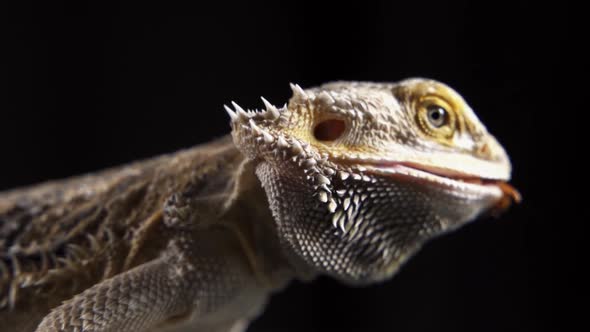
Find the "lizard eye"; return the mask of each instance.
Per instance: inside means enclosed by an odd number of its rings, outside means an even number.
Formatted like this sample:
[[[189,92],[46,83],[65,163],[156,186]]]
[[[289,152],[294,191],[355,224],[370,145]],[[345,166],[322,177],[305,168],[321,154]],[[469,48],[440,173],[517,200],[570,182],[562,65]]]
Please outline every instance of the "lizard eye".
[[[430,123],[433,127],[439,128],[448,123],[449,117],[447,110],[441,106],[433,104],[426,107],[427,115],[428,119]]]
[[[425,96],[419,101],[417,107],[417,122],[424,133],[435,138],[445,139],[449,139],[455,134],[456,116],[452,107],[444,100],[436,96]]]
[[[346,129],[346,125],[344,121],[339,119],[329,119],[319,122],[315,127],[313,133],[315,138],[320,141],[333,141],[341,137],[345,130]]]

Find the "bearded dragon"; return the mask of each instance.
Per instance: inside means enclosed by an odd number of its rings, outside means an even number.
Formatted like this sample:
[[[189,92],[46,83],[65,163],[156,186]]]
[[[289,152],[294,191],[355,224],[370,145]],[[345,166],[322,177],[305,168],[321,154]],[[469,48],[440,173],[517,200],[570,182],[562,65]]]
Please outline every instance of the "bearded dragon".
[[[498,213],[520,198],[517,191],[507,184],[512,169],[507,154],[458,93],[442,83],[426,79],[409,79],[394,83],[336,82],[305,90],[295,84],[289,104],[279,108],[263,99],[265,110],[246,111],[234,102],[232,108],[226,106],[232,129],[231,135],[187,150],[88,175],[0,193],[0,326],[3,331],[69,332],[146,331],[242,331],[261,312],[269,295],[294,279],[309,280],[325,274],[351,285],[364,285],[387,280],[428,240],[457,228],[484,213]]]

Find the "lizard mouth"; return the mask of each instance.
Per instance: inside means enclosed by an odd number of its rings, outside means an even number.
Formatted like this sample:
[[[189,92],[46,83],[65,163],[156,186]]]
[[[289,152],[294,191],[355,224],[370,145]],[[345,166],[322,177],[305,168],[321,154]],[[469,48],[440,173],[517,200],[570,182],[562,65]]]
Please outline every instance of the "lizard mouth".
[[[367,172],[371,173],[419,183],[424,183],[428,185],[433,185],[442,189],[450,194],[468,199],[478,199],[484,197],[497,197],[495,204],[489,210],[490,214],[495,215],[499,214],[505,210],[514,203],[519,203],[522,199],[520,194],[513,186],[502,180],[482,178],[451,170],[433,167],[416,163],[408,162],[389,162],[385,163],[374,163],[363,166]]]

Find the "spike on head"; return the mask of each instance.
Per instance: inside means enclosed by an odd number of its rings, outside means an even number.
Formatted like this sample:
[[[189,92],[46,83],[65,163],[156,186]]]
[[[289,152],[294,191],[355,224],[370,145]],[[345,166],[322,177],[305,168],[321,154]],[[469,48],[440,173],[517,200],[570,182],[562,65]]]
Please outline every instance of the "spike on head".
[[[224,106],[224,108],[229,116],[231,121],[234,122],[238,120],[238,117],[236,113],[230,108],[226,105],[222,105]]]
[[[297,84],[290,83],[290,87],[292,91],[293,95],[293,98],[298,101],[303,102],[309,99],[309,97],[307,93]]]
[[[267,118],[272,120],[277,119],[280,115],[280,111],[273,105],[267,100],[263,97],[261,97],[262,100],[266,110],[266,116]]]

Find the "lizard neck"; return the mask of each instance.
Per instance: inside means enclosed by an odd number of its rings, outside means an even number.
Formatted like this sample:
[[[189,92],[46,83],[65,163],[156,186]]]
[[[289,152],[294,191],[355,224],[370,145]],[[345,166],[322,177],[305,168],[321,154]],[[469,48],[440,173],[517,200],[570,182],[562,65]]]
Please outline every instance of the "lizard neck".
[[[235,173],[236,179],[233,191],[226,205],[227,223],[240,239],[254,273],[258,278],[260,282],[272,290],[278,290],[282,288],[298,274],[290,264],[288,259],[282,249],[273,217],[269,208],[267,196],[260,182],[255,174],[253,162],[245,159]]]

